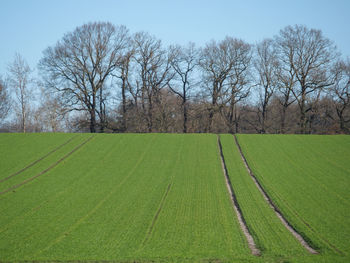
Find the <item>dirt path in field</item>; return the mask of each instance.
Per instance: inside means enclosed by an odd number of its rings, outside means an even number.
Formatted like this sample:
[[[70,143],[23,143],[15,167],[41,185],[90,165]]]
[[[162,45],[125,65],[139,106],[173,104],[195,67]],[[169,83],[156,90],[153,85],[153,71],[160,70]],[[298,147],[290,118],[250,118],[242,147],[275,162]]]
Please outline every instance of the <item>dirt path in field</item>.
[[[57,151],[61,148],[66,145],[70,142],[75,138],[78,137],[76,136],[78,135],[74,136],[62,144],[55,148],[51,151],[40,158],[36,160],[20,170],[16,172],[5,178],[1,179],[0,178],[0,183],[1,183],[8,180],[9,179],[23,172],[33,166],[47,157]]]
[[[278,208],[273,202],[261,185],[255,176],[250,168],[244,155],[241,148],[236,136],[234,134],[233,136],[236,144],[240,153],[241,157],[242,160],[249,174],[257,187],[263,196],[265,200],[274,211],[276,215],[287,229],[301,244],[307,251],[313,254],[318,254],[318,252],[311,247],[305,240],[293,227],[286,219]]]
[[[248,229],[244,218],[238,202],[231,183],[228,173],[223,153],[222,148],[220,137],[221,136],[217,135],[218,144],[220,152],[221,162],[222,168],[224,175],[226,183],[227,188],[230,195],[233,206],[237,217],[239,222],[240,227],[247,240],[249,248],[250,248],[252,254],[256,256],[260,256],[261,254],[260,250],[257,248],[253,238]]]
[[[1,192],[0,191],[0,195],[4,194],[13,190],[19,187],[32,181],[42,175],[46,173],[52,169],[67,158],[92,139],[95,136],[92,136],[90,137],[82,143],[75,147],[75,148],[60,159],[51,165],[46,169],[42,171],[38,174],[32,177],[27,179],[24,181],[5,190]]]

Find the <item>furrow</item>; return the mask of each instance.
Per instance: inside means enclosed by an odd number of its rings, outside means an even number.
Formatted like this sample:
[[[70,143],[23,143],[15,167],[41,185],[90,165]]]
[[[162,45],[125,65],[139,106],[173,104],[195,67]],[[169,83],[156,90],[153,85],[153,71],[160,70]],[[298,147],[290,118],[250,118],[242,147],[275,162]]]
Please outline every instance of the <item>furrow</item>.
[[[152,223],[150,227],[146,237],[144,241],[143,240],[143,245],[147,242],[151,235],[154,227],[157,221],[159,215],[163,207],[167,196],[170,190],[172,183],[169,183],[169,184],[165,193],[160,203],[160,205],[152,221]]]
[[[1,192],[0,191],[0,195],[4,194],[13,190],[34,180],[35,179],[46,173],[52,169],[67,158],[75,152],[89,141],[95,136],[92,136],[90,137],[82,143],[80,144],[76,147],[70,152],[60,159],[38,174],[22,182],[7,189]]]
[[[242,231],[245,236],[252,254],[256,256],[260,256],[261,254],[260,250],[258,249],[252,236],[249,231],[244,218],[238,202],[231,183],[228,173],[223,153],[222,148],[220,137],[221,136],[217,135],[217,139],[220,152],[221,162],[222,168],[224,175],[226,183],[227,188],[233,205],[234,210],[238,219],[240,227]]]
[[[61,148],[66,145],[70,142],[75,138],[78,137],[76,136],[78,135],[74,136],[68,140],[51,151],[40,158],[36,160],[20,170],[12,174],[5,178],[1,179],[0,178],[0,183],[4,182],[13,177],[16,176],[21,173],[30,168],[36,164],[49,156],[60,149]]]
[[[274,211],[276,215],[287,229],[301,244],[306,250],[312,254],[318,254],[318,252],[309,245],[306,241],[293,227],[287,220],[283,215],[276,205],[274,204],[272,200],[269,196],[255,176],[250,168],[244,155],[241,148],[236,136],[234,135],[233,134],[234,139],[240,153],[241,157],[241,158],[248,172],[255,184],[258,189],[263,196],[265,200]]]
[[[72,225],[65,231],[54,240],[48,244],[45,248],[37,251],[34,255],[37,256],[46,251],[56,244],[60,242],[62,240],[74,230],[80,226],[83,222],[96,212],[99,208],[103,206],[107,200],[109,200],[122,185],[128,181],[129,177],[133,175],[134,172],[142,162],[150,146],[141,154],[141,155],[135,164],[132,169],[130,169],[128,173],[118,185],[113,189],[86,214],[77,221]],[[153,141],[153,139],[150,143],[151,146]]]

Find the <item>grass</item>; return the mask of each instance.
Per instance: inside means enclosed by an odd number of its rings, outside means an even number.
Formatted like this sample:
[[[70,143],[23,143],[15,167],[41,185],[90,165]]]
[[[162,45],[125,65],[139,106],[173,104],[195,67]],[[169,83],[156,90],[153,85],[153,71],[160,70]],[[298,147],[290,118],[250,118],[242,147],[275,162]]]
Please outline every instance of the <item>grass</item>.
[[[264,199],[248,173],[241,159],[241,157],[232,135],[220,135],[227,169],[237,199],[248,227],[264,257],[273,259],[274,260],[291,260],[293,257],[308,256],[309,254],[282,224],[273,211]]]
[[[68,140],[65,138],[58,138],[59,145],[57,142],[53,145],[54,138],[45,138],[45,137],[40,140],[37,139],[32,141],[37,142],[37,146],[32,151],[31,147],[34,147],[30,144],[28,145],[29,151],[36,159],[30,158],[34,160],[29,163],[23,162],[29,165],[24,165],[24,168],[19,166],[19,161],[15,164],[11,162],[4,164],[5,171],[2,174],[2,181],[0,181],[0,192],[6,191],[6,190],[23,182],[37,175],[44,170],[62,159],[67,155],[73,150],[90,137],[86,135],[81,135],[69,136]],[[51,147],[47,147],[47,139],[51,143]],[[16,153],[11,155],[11,159],[15,159]],[[14,171],[12,167],[16,165],[18,170]],[[19,153],[25,153],[28,151],[24,150]],[[65,139],[61,145],[61,139]],[[7,172],[12,170],[11,175]],[[42,149],[46,146],[46,150]],[[33,153],[35,149],[35,155]],[[24,156],[20,158],[25,158]]]
[[[42,133],[40,134],[1,134],[0,139],[0,180],[16,172],[40,158],[46,155],[52,150],[57,147],[61,145],[76,135],[72,134],[62,134]]]
[[[153,233],[144,248],[140,251],[141,255],[154,254],[165,258],[173,254],[180,258],[183,254],[191,261],[198,259],[232,259],[232,257],[240,259],[251,257],[243,235],[240,230],[225,187],[215,135],[181,135],[182,145],[174,159],[174,165],[171,169],[172,186]]]
[[[0,261],[102,261],[125,262],[318,262],[349,262],[350,247],[349,208],[350,140],[345,136],[272,136],[239,135],[238,139],[250,166],[265,189],[294,227],[300,232],[320,251],[320,255],[310,255],[283,226],[265,201],[248,174],[236,146],[232,135],[221,135],[224,156],[232,185],[247,225],[262,253],[261,257],[252,256],[236,218],[225,183],[216,135],[208,134],[121,134],[117,135],[99,134],[0,134]],[[18,187],[5,193],[3,191],[17,185]]]
[[[248,249],[235,218],[225,186],[217,150],[216,135],[129,135],[97,135],[89,142],[47,173],[11,192],[0,195],[0,250],[1,260],[8,261],[33,260],[49,261],[54,260],[79,260],[146,261],[155,260],[178,261],[214,260],[227,261],[252,258]],[[164,197],[169,185],[171,185],[168,194]]]
[[[332,262],[341,261],[346,262],[350,261],[350,194],[349,190],[350,182],[350,164],[349,160],[350,152],[350,136],[316,136],[294,135],[237,135],[243,151],[252,170],[265,189],[293,226],[316,247],[324,257]]]

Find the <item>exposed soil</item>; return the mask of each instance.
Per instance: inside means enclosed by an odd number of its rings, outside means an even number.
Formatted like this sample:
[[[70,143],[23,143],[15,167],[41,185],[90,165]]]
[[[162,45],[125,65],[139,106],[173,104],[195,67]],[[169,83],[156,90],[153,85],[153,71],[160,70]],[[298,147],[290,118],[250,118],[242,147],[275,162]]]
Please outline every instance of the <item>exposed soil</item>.
[[[218,140],[218,144],[220,151],[221,163],[226,183],[227,188],[234,208],[234,210],[238,219],[240,227],[247,240],[249,248],[250,248],[252,254],[256,256],[260,256],[261,254],[260,250],[257,248],[253,238],[249,231],[247,227],[246,222],[243,216],[238,202],[235,194],[230,180],[225,162],[224,155],[223,156],[221,141],[219,135],[217,135]]]
[[[8,180],[9,179],[23,172],[36,164],[47,157],[55,152],[61,148],[66,145],[73,140],[76,136],[74,136],[68,140],[51,151],[40,158],[36,160],[20,170],[16,172],[5,178],[1,179],[0,178],[0,183],[1,183]]]
[[[94,137],[95,136],[92,136],[90,137],[82,143],[75,147],[72,151],[68,153],[60,159],[38,174],[32,177],[27,179],[22,182],[7,189],[1,192],[0,191],[0,195],[4,194],[8,192],[12,191],[17,188],[32,181],[42,175],[46,173],[52,169],[67,158],[76,151],[84,145]]]
[[[253,173],[249,166],[243,153],[239,143],[236,136],[234,135],[235,142],[239,150],[242,160],[243,161],[248,172],[255,184],[263,196],[265,200],[274,211],[276,215],[287,229],[301,244],[307,251],[313,254],[318,254],[318,252],[311,247],[305,240],[293,227],[286,219],[278,208],[273,202],[261,185]]]

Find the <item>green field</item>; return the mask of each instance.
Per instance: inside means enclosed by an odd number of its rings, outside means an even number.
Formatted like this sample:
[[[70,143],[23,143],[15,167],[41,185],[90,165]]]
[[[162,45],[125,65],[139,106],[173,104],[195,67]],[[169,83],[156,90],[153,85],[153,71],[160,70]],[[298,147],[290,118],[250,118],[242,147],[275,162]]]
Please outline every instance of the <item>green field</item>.
[[[255,175],[268,193],[292,225],[310,241],[325,258],[329,258],[329,262],[343,259],[345,263],[350,261],[350,140],[350,136],[331,136],[283,135],[238,135],[238,139],[247,160]]]
[[[216,135],[209,134],[36,134],[0,134],[0,261],[103,261],[126,262],[349,262],[350,246],[350,194],[349,190],[350,176],[350,136],[314,136],[238,135],[239,142],[252,170],[267,192],[291,224],[319,251],[319,255],[311,255],[284,227],[266,202],[248,174],[232,135],[220,135],[228,174],[247,227],[262,255],[258,257],[251,254],[245,237],[240,227],[226,187]]]
[[[307,257],[309,254],[287,230],[281,223],[272,210],[268,205],[250,177],[243,163],[239,152],[236,146],[232,135],[221,135],[221,139],[223,146],[223,151],[229,175],[243,214],[247,222],[248,227],[251,231],[258,246],[262,252],[262,257],[273,257],[278,263],[279,258],[287,259],[303,257]]]

